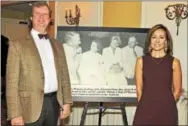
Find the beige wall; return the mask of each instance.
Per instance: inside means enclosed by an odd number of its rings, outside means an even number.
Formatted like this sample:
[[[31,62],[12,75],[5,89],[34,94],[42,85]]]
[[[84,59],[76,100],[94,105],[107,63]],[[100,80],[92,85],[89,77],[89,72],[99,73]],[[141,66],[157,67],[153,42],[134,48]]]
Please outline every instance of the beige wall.
[[[103,26],[108,27],[138,27],[138,29],[141,25],[141,2],[137,1],[139,2],[104,2],[103,17]]]
[[[1,30],[1,34],[9,38],[9,40],[13,40],[18,39],[28,34],[28,26],[24,24],[19,24],[19,21],[21,20],[15,19],[5,18],[1,18],[1,27],[2,25]]]

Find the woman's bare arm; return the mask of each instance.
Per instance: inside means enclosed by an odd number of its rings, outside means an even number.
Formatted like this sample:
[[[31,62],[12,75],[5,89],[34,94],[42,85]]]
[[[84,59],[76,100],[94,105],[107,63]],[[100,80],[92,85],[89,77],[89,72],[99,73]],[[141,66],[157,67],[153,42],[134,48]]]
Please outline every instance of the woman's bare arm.
[[[136,88],[138,101],[140,101],[140,99],[142,95],[143,81],[143,72],[142,67],[143,69],[143,64],[142,57],[138,57],[140,58],[137,58],[135,69],[135,78]]]
[[[173,62],[173,94],[176,101],[178,100],[181,94],[182,86],[182,76],[181,65],[179,60],[175,58]]]

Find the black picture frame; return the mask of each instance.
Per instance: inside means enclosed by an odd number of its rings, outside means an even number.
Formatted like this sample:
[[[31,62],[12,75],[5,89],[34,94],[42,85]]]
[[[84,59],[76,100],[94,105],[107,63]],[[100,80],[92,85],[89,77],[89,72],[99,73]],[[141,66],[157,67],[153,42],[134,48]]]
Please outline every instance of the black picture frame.
[[[65,37],[67,32],[75,32],[79,34],[81,41],[80,47],[82,48],[82,52],[81,55],[86,52],[89,51],[90,46],[91,48],[91,43],[89,43],[90,39],[99,39],[102,44],[102,49],[98,52],[101,56],[105,48],[108,48],[110,42],[108,40],[113,36],[118,36],[121,40],[121,45],[119,45],[119,48],[122,49],[127,45],[128,45],[128,39],[132,36],[133,36],[139,41],[138,46],[142,47],[144,49],[145,44],[145,40],[149,29],[147,28],[130,28],[110,27],[78,27],[62,26],[58,26],[57,29],[57,40],[61,42],[63,46],[63,44],[67,42],[67,37]],[[117,95],[120,94],[116,92],[116,95],[108,96],[101,95],[96,93],[93,94],[95,95],[89,94],[87,89],[91,90],[86,86],[88,85],[84,85],[85,88],[83,88],[83,85],[79,88],[79,84],[71,84],[73,101],[76,102],[135,102],[137,101],[136,94],[136,88],[135,84],[131,85],[134,82],[128,81],[127,82],[128,86],[130,86],[130,88],[123,88],[124,92],[125,90],[128,91],[124,94],[135,93],[132,95]],[[98,91],[103,88],[98,85],[95,86],[91,89],[95,92],[96,90]],[[110,88],[106,87],[108,88],[105,90],[113,90],[113,88],[114,87]],[[67,62],[68,66],[71,63]],[[88,92],[84,95],[83,92]],[[75,92],[75,88],[77,92],[77,95]],[[68,58],[67,56],[66,54],[66,58]],[[78,90],[76,89],[80,89],[81,90]],[[121,88],[122,87],[118,88],[121,89]]]

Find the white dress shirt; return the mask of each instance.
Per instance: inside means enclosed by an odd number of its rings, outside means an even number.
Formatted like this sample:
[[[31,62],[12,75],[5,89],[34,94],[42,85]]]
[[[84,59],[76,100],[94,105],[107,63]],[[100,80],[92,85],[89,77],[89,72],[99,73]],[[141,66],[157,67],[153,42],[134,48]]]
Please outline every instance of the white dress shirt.
[[[39,32],[33,29],[31,31],[31,35],[32,35],[37,48],[40,55],[40,56],[42,63],[44,74],[44,93],[49,93],[57,91],[58,87],[57,77],[56,73],[54,57],[51,45],[49,39],[43,39],[45,38],[39,39],[38,34],[40,34]]]
[[[123,62],[124,75],[128,78],[134,78],[135,68],[136,61],[137,57],[143,56],[143,48],[138,46],[135,46],[134,50],[132,49],[134,48],[132,48],[127,45],[127,47],[126,45],[123,49],[122,47]]]

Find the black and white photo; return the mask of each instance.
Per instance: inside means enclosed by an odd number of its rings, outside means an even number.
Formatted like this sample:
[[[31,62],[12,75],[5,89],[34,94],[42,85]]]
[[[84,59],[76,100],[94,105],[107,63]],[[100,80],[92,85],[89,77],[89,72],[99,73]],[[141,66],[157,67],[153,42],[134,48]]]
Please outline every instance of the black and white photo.
[[[113,98],[122,97],[136,97],[136,89],[134,79],[134,69],[137,57],[139,57],[143,55],[145,40],[147,33],[148,29],[136,28],[124,28],[92,27],[65,27],[61,26],[58,27],[57,38],[62,44],[64,48],[67,60],[68,67],[71,83],[72,92],[73,98],[76,97],[102,97],[106,98],[109,97]]]

